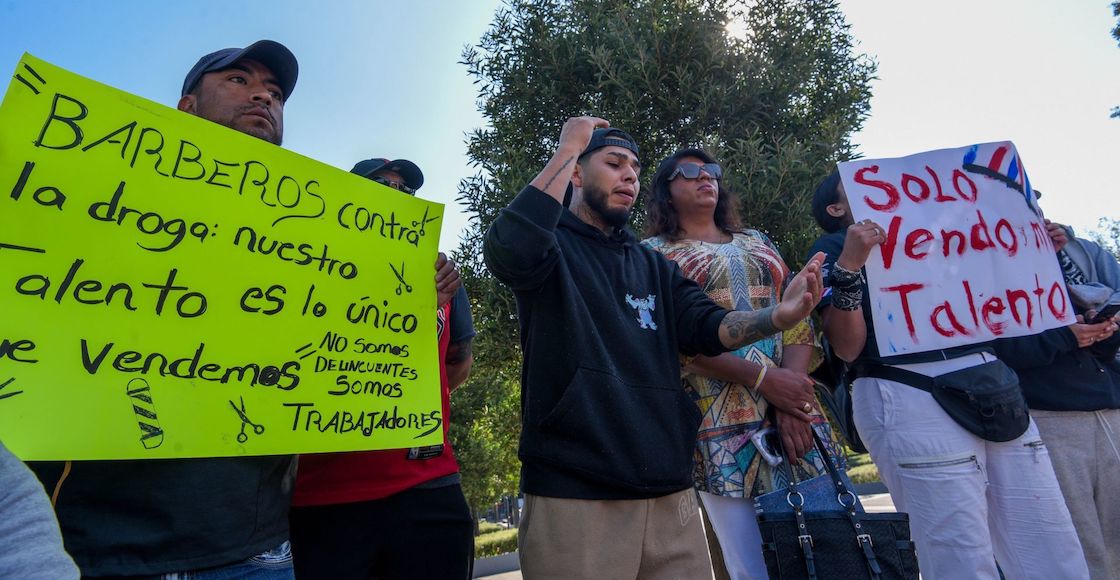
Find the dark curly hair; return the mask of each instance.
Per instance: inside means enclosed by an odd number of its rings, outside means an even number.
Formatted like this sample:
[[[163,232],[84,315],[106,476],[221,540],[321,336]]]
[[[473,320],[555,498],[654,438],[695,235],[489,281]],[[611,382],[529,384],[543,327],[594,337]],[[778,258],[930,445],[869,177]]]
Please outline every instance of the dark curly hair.
[[[650,187],[650,199],[646,206],[646,224],[645,235],[649,237],[658,236],[675,242],[681,238],[681,231],[677,211],[671,204],[671,195],[669,189],[669,178],[676,168],[680,160],[685,157],[696,157],[707,163],[716,163],[716,159],[701,148],[683,148],[659,163]],[[714,215],[715,225],[728,234],[742,230],[742,222],[739,212],[739,202],[737,196],[724,186],[722,179],[719,184],[719,193]]]

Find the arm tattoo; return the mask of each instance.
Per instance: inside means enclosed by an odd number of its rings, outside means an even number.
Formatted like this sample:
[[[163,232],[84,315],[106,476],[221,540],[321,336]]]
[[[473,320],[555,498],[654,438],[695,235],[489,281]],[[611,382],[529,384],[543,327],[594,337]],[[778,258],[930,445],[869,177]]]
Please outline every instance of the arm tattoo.
[[[547,190],[551,185],[566,169],[570,165],[574,159],[574,157],[569,157],[553,176],[549,178],[542,189],[543,190]]]
[[[462,341],[450,344],[447,351],[445,361],[448,364],[458,364],[470,357],[472,349],[472,339],[467,339]]]
[[[773,324],[772,315],[775,307],[768,307],[763,309],[754,311],[733,311],[726,316],[721,323],[721,330],[725,331],[730,343],[725,342],[725,346],[734,349],[758,341],[781,331]]]

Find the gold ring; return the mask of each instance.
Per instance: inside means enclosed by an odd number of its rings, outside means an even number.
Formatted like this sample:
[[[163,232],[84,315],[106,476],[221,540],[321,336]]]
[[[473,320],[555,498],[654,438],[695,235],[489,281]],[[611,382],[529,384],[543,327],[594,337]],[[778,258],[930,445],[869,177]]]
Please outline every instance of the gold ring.
[[[805,402],[802,408],[805,413],[810,413],[812,409],[811,403]]]

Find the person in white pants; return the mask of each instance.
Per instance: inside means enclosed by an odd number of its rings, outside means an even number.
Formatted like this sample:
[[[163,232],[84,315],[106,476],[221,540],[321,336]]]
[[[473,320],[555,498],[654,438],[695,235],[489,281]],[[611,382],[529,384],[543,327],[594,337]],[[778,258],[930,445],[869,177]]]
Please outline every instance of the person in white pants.
[[[923,579],[1000,579],[998,565],[1008,579],[1086,579],[1088,571],[1081,547],[1052,468],[1049,454],[1032,419],[1026,431],[1013,441],[998,443],[985,440],[960,427],[927,392],[895,381],[864,376],[853,382],[853,420],[899,510],[910,514],[910,524]],[[939,351],[887,357],[879,355],[870,316],[870,301],[862,269],[872,248],[886,239],[882,226],[868,221],[854,223],[837,172],[818,186],[813,203],[814,218],[828,234],[817,240],[810,252],[824,251],[826,295],[819,307],[826,335],[836,355],[848,362],[893,366],[931,377],[997,360],[988,344],[970,345]]]
[[[1051,464],[1050,458],[1033,420],[1025,433],[1011,441],[1000,443],[983,440],[959,426],[927,392],[892,381],[868,377],[855,379],[853,395],[853,419],[898,510],[909,513],[923,578],[999,578],[996,561],[1007,578],[1089,578],[1079,541]],[[896,366],[932,377],[996,359],[992,354],[978,353],[950,360]]]

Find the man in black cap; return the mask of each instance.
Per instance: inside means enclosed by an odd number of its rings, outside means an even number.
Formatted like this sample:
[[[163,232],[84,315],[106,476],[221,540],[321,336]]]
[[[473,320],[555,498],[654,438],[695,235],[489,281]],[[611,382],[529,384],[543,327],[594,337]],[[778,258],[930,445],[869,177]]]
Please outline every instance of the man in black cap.
[[[294,479],[294,456],[252,457],[157,460],[53,462],[35,463],[32,467],[48,491],[52,491],[65,545],[85,577],[165,578],[189,571],[191,578],[293,579],[287,516]],[[283,134],[283,106],[294,88],[298,71],[297,61],[287,47],[265,39],[242,49],[228,48],[204,56],[185,77],[179,109],[279,145]]]
[[[413,196],[424,183],[424,177],[418,166],[411,161],[402,159],[392,160],[381,158],[374,158],[358,162],[351,170],[351,172],[376,182],[393,188]]]
[[[461,285],[449,303],[440,297],[437,312],[437,339],[441,363],[440,382],[444,438],[442,444],[410,449],[305,455],[301,457],[290,520],[295,567],[300,580],[337,580],[350,579],[409,580],[420,577],[447,580],[468,580],[471,576],[474,540],[473,519],[460,484],[459,468],[448,438],[450,394],[467,379],[473,360],[470,343],[475,334],[467,294]],[[412,195],[424,184],[423,172],[411,161],[377,158],[358,162],[350,172]]]
[[[693,450],[700,416],[681,386],[679,353],[717,355],[791,327],[808,315],[820,294],[819,255],[792,280],[780,305],[762,310],[729,312],[716,305],[668,259],[641,245],[625,226],[639,191],[638,147],[630,135],[595,117],[576,117],[565,122],[555,154],[538,176],[502,211],[485,237],[484,254],[491,273],[514,290],[518,306],[523,354],[521,460],[525,505],[519,532],[519,555],[526,578],[711,578],[712,572],[692,483]],[[570,212],[562,206],[570,190]]]
[[[298,64],[293,54],[281,44],[270,40],[261,40],[243,49],[230,48],[219,50],[200,59],[185,78],[178,106],[181,110],[278,145],[283,141],[283,107],[294,89],[298,73]]]

